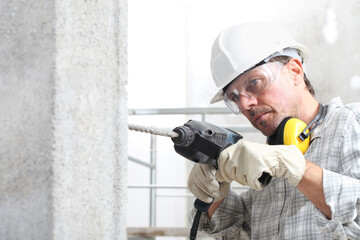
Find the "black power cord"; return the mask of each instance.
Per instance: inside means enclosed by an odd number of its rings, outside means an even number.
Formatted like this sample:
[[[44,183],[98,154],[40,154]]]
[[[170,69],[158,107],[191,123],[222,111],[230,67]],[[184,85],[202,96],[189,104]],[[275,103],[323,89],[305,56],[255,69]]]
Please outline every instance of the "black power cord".
[[[190,232],[190,240],[195,240],[198,230],[199,223],[202,215],[202,213],[207,212],[212,203],[206,203],[197,198],[194,203],[195,210],[196,209],[197,209],[196,213],[194,217],[192,226]]]
[[[191,240],[195,240],[197,235],[198,228],[202,213],[201,211],[197,210],[194,218],[192,226],[190,232],[190,237],[189,239]]]

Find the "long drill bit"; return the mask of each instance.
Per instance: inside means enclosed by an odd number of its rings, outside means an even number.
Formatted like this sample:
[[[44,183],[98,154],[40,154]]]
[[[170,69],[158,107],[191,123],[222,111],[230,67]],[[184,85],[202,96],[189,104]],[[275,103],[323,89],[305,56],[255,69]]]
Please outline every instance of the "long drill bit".
[[[136,131],[148,133],[156,135],[164,136],[172,138],[176,138],[180,135],[179,134],[173,131],[159,128],[153,127],[148,127],[132,124],[128,124],[128,128],[131,130]]]

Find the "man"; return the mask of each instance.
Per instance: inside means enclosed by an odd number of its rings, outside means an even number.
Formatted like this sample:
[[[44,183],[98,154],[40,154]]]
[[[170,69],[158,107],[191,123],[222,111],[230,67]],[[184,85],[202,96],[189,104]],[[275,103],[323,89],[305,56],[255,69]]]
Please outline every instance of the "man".
[[[223,100],[232,111],[237,114],[242,113],[254,127],[263,133],[270,140],[278,136],[281,131],[294,135],[300,145],[308,139],[309,144],[302,153],[296,145],[274,145],[254,143],[242,140],[222,151],[218,159],[219,170],[215,170],[203,164],[195,164],[189,176],[188,185],[191,192],[202,201],[212,204],[207,215],[202,216],[200,228],[217,239],[239,239],[245,237],[253,239],[360,239],[360,104],[343,105],[340,98],[335,98],[326,106],[318,103],[314,96],[314,91],[306,76],[304,64],[308,55],[308,50],[302,45],[296,42],[287,32],[269,23],[248,23],[229,28],[222,32],[215,41],[212,50],[211,69],[214,80],[219,90],[211,103]],[[310,129],[304,133],[305,140],[299,140],[300,131],[283,128],[284,120],[289,117],[303,123]],[[238,195],[229,190],[229,184],[234,180],[251,188]],[[260,178],[265,172],[273,177],[268,185]]]

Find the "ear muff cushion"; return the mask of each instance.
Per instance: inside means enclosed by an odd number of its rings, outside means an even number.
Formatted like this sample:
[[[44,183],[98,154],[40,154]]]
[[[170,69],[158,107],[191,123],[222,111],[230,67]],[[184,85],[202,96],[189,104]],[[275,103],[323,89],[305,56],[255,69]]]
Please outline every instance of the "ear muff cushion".
[[[285,126],[288,120],[292,118],[290,117],[286,118],[279,124],[279,125],[276,130],[276,133],[273,135],[269,137],[268,136],[267,143],[270,145],[283,145],[284,143],[284,132]]]
[[[302,131],[306,128],[307,125],[302,121],[296,118],[291,118],[286,121],[286,122],[283,129],[283,141],[284,145],[294,145],[298,147],[300,151],[304,154],[308,148],[310,143],[310,142],[309,138],[307,138],[303,141],[298,137]]]

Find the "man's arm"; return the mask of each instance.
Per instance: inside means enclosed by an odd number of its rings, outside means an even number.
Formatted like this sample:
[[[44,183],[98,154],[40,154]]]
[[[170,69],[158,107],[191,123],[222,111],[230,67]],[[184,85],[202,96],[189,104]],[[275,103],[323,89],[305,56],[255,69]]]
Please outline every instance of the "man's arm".
[[[330,207],[326,204],[323,186],[323,169],[309,161],[306,160],[305,165],[305,171],[303,176],[297,187],[315,206],[320,209],[321,212],[329,219],[331,219],[332,213]]]
[[[326,204],[323,187],[322,182],[322,168],[316,165],[309,161],[306,161],[305,170],[303,177],[297,187],[313,204],[321,210],[328,219],[331,219],[331,212],[330,207]],[[210,220],[212,216],[216,210],[220,205],[222,201],[214,202],[210,207],[208,211],[208,216]]]
[[[212,203],[207,213],[208,215],[209,220],[211,220],[212,216],[216,210],[220,205],[222,202],[222,200],[217,202]]]

